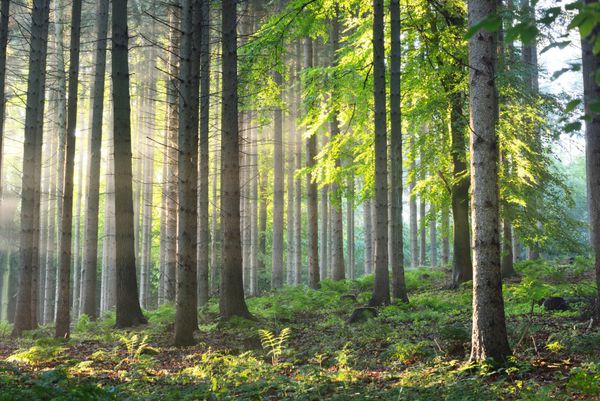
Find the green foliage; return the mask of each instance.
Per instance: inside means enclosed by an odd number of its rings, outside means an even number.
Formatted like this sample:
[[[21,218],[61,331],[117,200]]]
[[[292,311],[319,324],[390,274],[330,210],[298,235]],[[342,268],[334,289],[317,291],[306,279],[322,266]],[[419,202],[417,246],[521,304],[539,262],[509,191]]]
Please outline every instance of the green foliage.
[[[79,319],[75,326],[75,331],[78,332],[84,332],[89,330],[91,321],[88,315],[86,314],[82,314],[79,318]]]
[[[7,337],[12,333],[12,324],[4,320],[0,320],[0,338]]]
[[[583,366],[573,368],[570,372],[568,384],[568,388],[573,391],[587,395],[597,395],[600,390],[600,363],[596,362],[592,362],[581,365]]]
[[[44,344],[42,345],[36,345],[24,350],[18,351],[9,356],[6,360],[9,362],[20,362],[36,366],[42,364],[59,360],[61,358],[61,354],[67,349],[60,346],[48,344]]]
[[[425,359],[433,356],[435,353],[432,343],[427,341],[419,341],[415,343],[406,340],[393,344],[388,348],[387,355],[390,360],[399,362],[405,365],[412,365]]]
[[[150,345],[148,341],[148,335],[141,336],[137,334],[131,334],[130,336],[124,335],[119,336],[120,341],[126,350],[128,360],[139,360],[142,355],[146,352],[150,352],[155,353],[159,351]]]
[[[271,355],[271,360],[273,365],[277,365],[280,361],[280,359],[284,352],[287,343],[291,334],[291,330],[288,328],[281,329],[281,333],[277,336],[272,332],[268,330],[262,329],[258,331],[263,349],[267,351],[267,355]]]

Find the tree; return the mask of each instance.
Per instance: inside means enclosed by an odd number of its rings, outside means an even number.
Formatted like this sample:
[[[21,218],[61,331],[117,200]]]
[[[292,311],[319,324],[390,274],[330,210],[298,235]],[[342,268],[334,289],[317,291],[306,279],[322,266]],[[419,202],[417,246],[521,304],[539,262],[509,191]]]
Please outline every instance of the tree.
[[[584,88],[584,101],[586,118],[585,129],[588,196],[589,208],[589,220],[591,228],[591,241],[594,254],[596,281],[598,291],[596,305],[600,305],[600,115],[597,111],[597,105],[600,98],[600,86],[596,78],[600,67],[600,60],[593,50],[600,34],[600,26],[596,26],[588,35],[582,35],[582,68]],[[585,0],[585,6],[598,6],[598,0]],[[596,308],[596,323],[600,320],[599,313],[600,308]]]
[[[390,263],[392,271],[392,296],[404,302],[408,301],[404,276],[403,228],[402,205],[402,154],[401,97],[400,89],[401,85],[401,50],[400,27],[400,0],[390,0],[391,28],[390,93],[390,113],[391,127],[390,131],[391,151],[390,156],[391,160],[390,173],[391,189],[390,239],[392,246],[390,255]]]
[[[135,326],[147,322],[140,309],[136,272],[136,262],[134,228],[134,218],[132,188],[132,166],[130,108],[129,74],[128,53],[127,0],[112,2],[112,69],[114,136],[113,140],[114,146],[115,213],[116,265],[116,326],[121,328]]]
[[[272,276],[271,285],[273,289],[281,288],[283,284],[283,245],[284,223],[284,177],[283,154],[283,118],[281,106],[276,106],[273,112],[274,129],[273,132],[273,175],[274,179],[273,194],[273,224],[272,267]],[[282,84],[282,76],[280,72],[274,71],[274,80],[279,88]]]
[[[82,300],[82,313],[86,314],[91,320],[95,320],[97,315],[96,297],[98,233],[98,224],[100,177],[101,148],[102,142],[102,127],[104,107],[105,76],[109,5],[109,0],[101,0],[98,4],[96,19],[96,44],[94,64],[95,68],[93,85],[91,90],[92,104],[92,114],[90,144],[90,159],[88,169],[87,194],[87,211],[84,232],[85,236],[83,276],[84,288]]]
[[[221,316],[227,318],[234,316],[251,317],[244,299],[240,221],[240,177],[239,154],[237,58],[237,13],[235,0],[222,0],[222,110],[221,133],[221,216],[222,238],[222,266],[220,299],[219,303]]]
[[[174,343],[179,346],[194,344],[193,333],[197,328],[197,271],[196,251],[197,241],[197,187],[198,151],[199,79],[200,67],[199,60],[198,35],[200,28],[201,2],[197,0],[182,0],[182,7],[180,61],[179,120],[178,149],[179,210],[178,217],[178,255],[176,289],[176,313]]]
[[[4,134],[5,117],[6,107],[5,82],[6,84],[6,64],[8,35],[9,31],[8,28],[9,24],[10,0],[2,0],[0,3],[0,149],[2,149]],[[0,151],[0,178],[2,175],[2,155]],[[0,196],[2,193],[2,183],[0,180]]]
[[[409,184],[409,231],[410,247],[411,267],[417,267],[419,264],[419,254],[418,231],[417,201],[415,192],[416,180],[416,151],[414,138],[411,138],[410,165],[409,175],[410,179]]]
[[[331,276],[333,280],[342,280],[346,278],[345,270],[344,253],[343,217],[341,189],[335,181],[332,185],[331,192],[332,203],[331,207],[332,223],[332,272]],[[332,63],[334,68],[338,65],[338,53],[340,45],[340,32],[339,9],[336,4],[335,14],[332,19],[331,26]],[[339,121],[339,117],[337,109],[337,105],[334,104],[331,117],[330,126],[331,140],[335,141],[337,136],[340,135]],[[336,85],[332,94],[333,99],[338,96],[339,89]],[[336,168],[341,168],[341,161],[339,157],[335,161]]]
[[[319,253],[318,234],[318,213],[317,184],[313,180],[310,171],[307,175],[307,198],[308,220],[307,239],[308,237],[308,251],[309,287],[317,290],[320,286]],[[315,159],[317,152],[317,138],[313,133],[306,141],[306,166],[310,169],[315,166]],[[313,42],[311,38],[306,38],[304,42],[304,66],[307,70],[313,67]],[[309,106],[305,103],[305,107]]]
[[[64,186],[62,200],[62,211],[59,262],[59,282],[55,334],[56,338],[68,338],[70,334],[70,287],[72,239],[73,199],[74,173],[77,118],[79,69],[79,56],[81,21],[81,12],[82,4],[81,0],[73,0],[72,8],[69,74],[67,124],[67,135],[66,142],[64,176],[63,182]]]
[[[473,301],[473,316],[471,360],[482,361],[490,358],[498,362],[504,362],[510,353],[507,337],[502,290],[500,259],[498,173],[498,139],[496,131],[496,120],[498,103],[495,74],[497,33],[480,28],[469,38],[469,101],[471,112],[471,132],[470,139],[471,155],[472,219],[474,240]],[[497,0],[468,0],[469,26],[473,27],[485,19],[496,14]]]
[[[201,10],[200,33],[200,96],[199,147],[199,177],[198,200],[198,266],[198,306],[207,306],[209,295],[209,249],[210,241],[209,218],[209,133],[210,81],[210,2],[206,0],[201,0],[200,5]]]
[[[386,119],[386,90],[384,40],[384,13],[383,0],[373,0],[373,77],[374,81],[375,121],[375,228],[375,279],[372,297],[368,304],[372,306],[384,305],[390,302],[388,267],[388,211],[387,204],[388,200],[387,175],[387,142]]]
[[[47,46],[49,10],[49,0],[35,0],[32,5],[31,18],[32,23],[31,28],[29,59],[29,72],[27,84],[27,93],[25,122],[23,166],[22,174],[20,255],[21,267],[17,295],[13,335],[18,337],[23,331],[35,328],[37,324],[37,318],[36,314],[37,304],[34,294],[37,290],[35,286],[37,282],[34,278],[37,274],[38,256],[37,242],[35,236],[37,223],[35,215],[39,213],[39,202],[35,203],[40,191],[40,181],[41,161],[38,155],[38,148],[41,148],[42,138],[42,130],[41,125],[44,111],[45,73]]]

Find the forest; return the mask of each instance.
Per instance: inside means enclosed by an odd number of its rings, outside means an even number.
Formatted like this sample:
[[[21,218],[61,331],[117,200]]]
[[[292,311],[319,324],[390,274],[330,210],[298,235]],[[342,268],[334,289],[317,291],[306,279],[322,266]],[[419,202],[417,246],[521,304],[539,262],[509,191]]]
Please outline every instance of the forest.
[[[0,0],[0,400],[600,400],[600,0]]]

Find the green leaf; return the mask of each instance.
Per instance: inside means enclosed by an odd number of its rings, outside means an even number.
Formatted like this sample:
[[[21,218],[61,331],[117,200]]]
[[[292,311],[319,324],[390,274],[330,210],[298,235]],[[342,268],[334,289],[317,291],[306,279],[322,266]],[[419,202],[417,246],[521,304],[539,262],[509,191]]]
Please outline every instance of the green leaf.
[[[540,54],[542,54],[554,48],[558,47],[559,49],[563,49],[570,45],[571,43],[571,41],[562,41],[560,42],[554,42],[548,45],[541,50]]]
[[[565,7],[565,9],[569,11],[575,10],[579,10],[581,9],[583,4],[582,3],[580,0],[566,4]]]
[[[470,27],[465,35],[465,39],[469,39],[476,33],[481,29],[483,29],[489,32],[494,32],[501,28],[502,22],[502,18],[498,15],[491,15],[478,22],[474,24]]]
[[[594,55],[598,55],[600,52],[600,35],[598,35],[595,39],[595,41],[593,49],[593,53]]]
[[[565,133],[569,133],[574,132],[581,130],[582,124],[581,122],[577,121],[576,122],[572,122],[568,124],[565,125],[564,128]]]
[[[550,25],[552,23],[557,19],[561,12],[561,8],[559,7],[551,7],[544,12],[544,17],[540,18],[538,22],[546,25]]]
[[[582,100],[580,99],[575,99],[571,101],[570,101],[565,108],[565,113],[569,113],[573,111],[580,103],[581,105]]]

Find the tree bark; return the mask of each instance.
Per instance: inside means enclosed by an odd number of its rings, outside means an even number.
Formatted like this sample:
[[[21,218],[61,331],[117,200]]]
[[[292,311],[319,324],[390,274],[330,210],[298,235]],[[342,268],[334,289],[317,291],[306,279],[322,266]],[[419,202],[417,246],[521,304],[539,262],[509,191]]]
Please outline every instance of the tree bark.
[[[421,195],[419,203],[419,252],[419,266],[426,266],[427,262],[427,247],[426,240],[427,234],[426,211],[426,205],[424,200]]]
[[[510,353],[506,330],[502,290],[500,256],[498,175],[498,139],[496,131],[496,121],[498,102],[495,79],[496,50],[497,34],[481,29],[469,39],[469,77],[471,120],[471,133],[470,138],[471,158],[472,212],[474,260],[473,283],[473,316],[471,360],[482,361],[490,358],[497,362],[504,362]],[[469,0],[468,5],[470,27],[496,13],[497,0]]]
[[[294,284],[299,285],[302,281],[302,182],[300,178],[296,178],[295,183],[294,231]],[[302,68],[302,45],[300,41],[296,41],[296,52],[295,75],[297,80],[294,91],[295,95],[296,113],[294,118],[298,119],[301,102],[301,81],[300,76]],[[295,165],[297,170],[302,169],[302,134],[301,130],[297,130],[295,142]]]
[[[116,326],[120,328],[134,326],[145,323],[147,319],[143,316],[139,303],[138,289],[136,273],[136,264],[132,183],[132,169],[130,104],[128,51],[127,0],[112,2],[112,81],[113,85],[114,153],[115,195],[116,285]]]
[[[442,259],[442,265],[447,266],[449,262],[450,258],[450,243],[449,239],[450,231],[450,226],[449,219],[450,219],[448,206],[444,205],[441,212],[441,219],[442,241],[442,251],[441,255]]]
[[[388,268],[388,211],[387,204],[388,200],[387,155],[386,108],[386,86],[384,40],[384,13],[383,0],[373,0],[374,11],[373,20],[373,65],[375,111],[374,115],[375,131],[375,203],[376,212],[375,227],[375,277],[373,293],[368,305],[373,306],[389,304],[390,298]]]
[[[430,205],[431,209],[432,219],[430,223],[430,263],[431,267],[437,267],[438,263],[437,252],[437,216],[433,205]]]
[[[410,180],[409,185],[409,218],[410,222],[409,226],[410,234],[410,245],[411,267],[417,267],[419,264],[419,254],[418,231],[418,218],[417,197],[415,191],[414,191],[416,183],[416,152],[414,138],[411,138],[410,172],[409,173]]]
[[[402,198],[403,184],[402,154],[401,99],[401,45],[400,22],[400,0],[390,0],[390,10],[391,22],[390,26],[391,44],[390,75],[390,113],[391,127],[390,131],[391,143],[391,169],[390,173],[391,185],[390,189],[391,199],[390,229],[392,249],[390,255],[390,264],[392,271],[392,296],[404,302],[408,301],[405,282],[404,270]]]
[[[320,286],[319,251],[318,234],[318,213],[317,184],[313,182],[312,173],[307,173],[307,199],[308,219],[307,236],[309,280],[309,287],[317,290]],[[306,142],[306,166],[310,168],[314,167],[317,150],[317,139],[315,135],[311,135]],[[313,67],[313,42],[311,38],[306,38],[304,44],[304,67],[308,69]]]
[[[582,46],[582,64],[584,88],[584,99],[586,119],[585,133],[586,141],[586,153],[589,210],[589,219],[592,233],[591,238],[594,255],[597,291],[597,305],[600,305],[600,114],[591,110],[591,105],[600,99],[600,87],[596,78],[597,71],[600,70],[600,58],[593,53],[594,44],[600,34],[600,27],[596,26],[592,33],[581,40]],[[598,0],[586,0],[586,5],[598,4]],[[596,307],[596,322],[600,319],[598,309]]]
[[[6,73],[7,45],[8,43],[10,7],[10,0],[2,0],[0,3],[0,150],[3,150],[3,144],[6,108],[6,97],[5,93]],[[2,177],[2,163],[3,159],[2,152],[0,152],[0,177]],[[0,179],[0,198],[2,195],[4,181]]]
[[[49,10],[49,0],[35,0],[32,5],[30,49],[25,122],[23,166],[22,173],[20,254],[21,266],[17,295],[13,335],[18,337],[23,331],[35,328],[37,324],[36,310],[37,304],[34,293],[37,293],[37,279],[33,279],[37,275],[38,261],[38,241],[35,237],[38,230],[36,216],[40,211],[35,208],[40,206],[36,199],[40,191],[40,178],[41,162],[37,149],[42,143],[42,130],[40,125],[43,120],[47,46]]]
[[[210,241],[209,218],[209,136],[210,132],[209,123],[210,115],[209,111],[210,103],[210,2],[206,0],[200,1],[201,12],[200,33],[200,110],[199,133],[199,177],[198,200],[198,254],[197,258],[198,264],[198,306],[203,307],[208,304],[209,296],[209,251]]]
[[[347,236],[347,257],[348,273],[349,279],[354,280],[356,277],[355,246],[355,240],[354,236],[355,230],[355,213],[354,209],[355,205],[354,199],[355,193],[355,179],[353,173],[349,179],[349,194],[347,198],[346,212],[347,224],[346,222]]]
[[[364,264],[363,271],[364,275],[370,275],[373,271],[373,246],[372,234],[373,230],[372,213],[372,200],[368,200],[363,203],[364,235]]]
[[[283,245],[284,223],[284,177],[283,154],[283,124],[282,109],[277,105],[274,110],[273,153],[274,166],[273,175],[274,179],[273,190],[273,223],[272,256],[272,273],[271,288],[276,289],[281,288],[283,284]],[[274,73],[274,83],[280,88],[282,84],[282,75],[276,71]]]
[[[235,0],[222,0],[222,67],[223,73],[221,139],[221,210],[222,242],[222,260],[221,291],[219,304],[221,316],[226,319],[234,316],[251,317],[244,298],[240,222],[240,169],[239,160],[240,156],[238,124],[237,38],[237,13]]]

